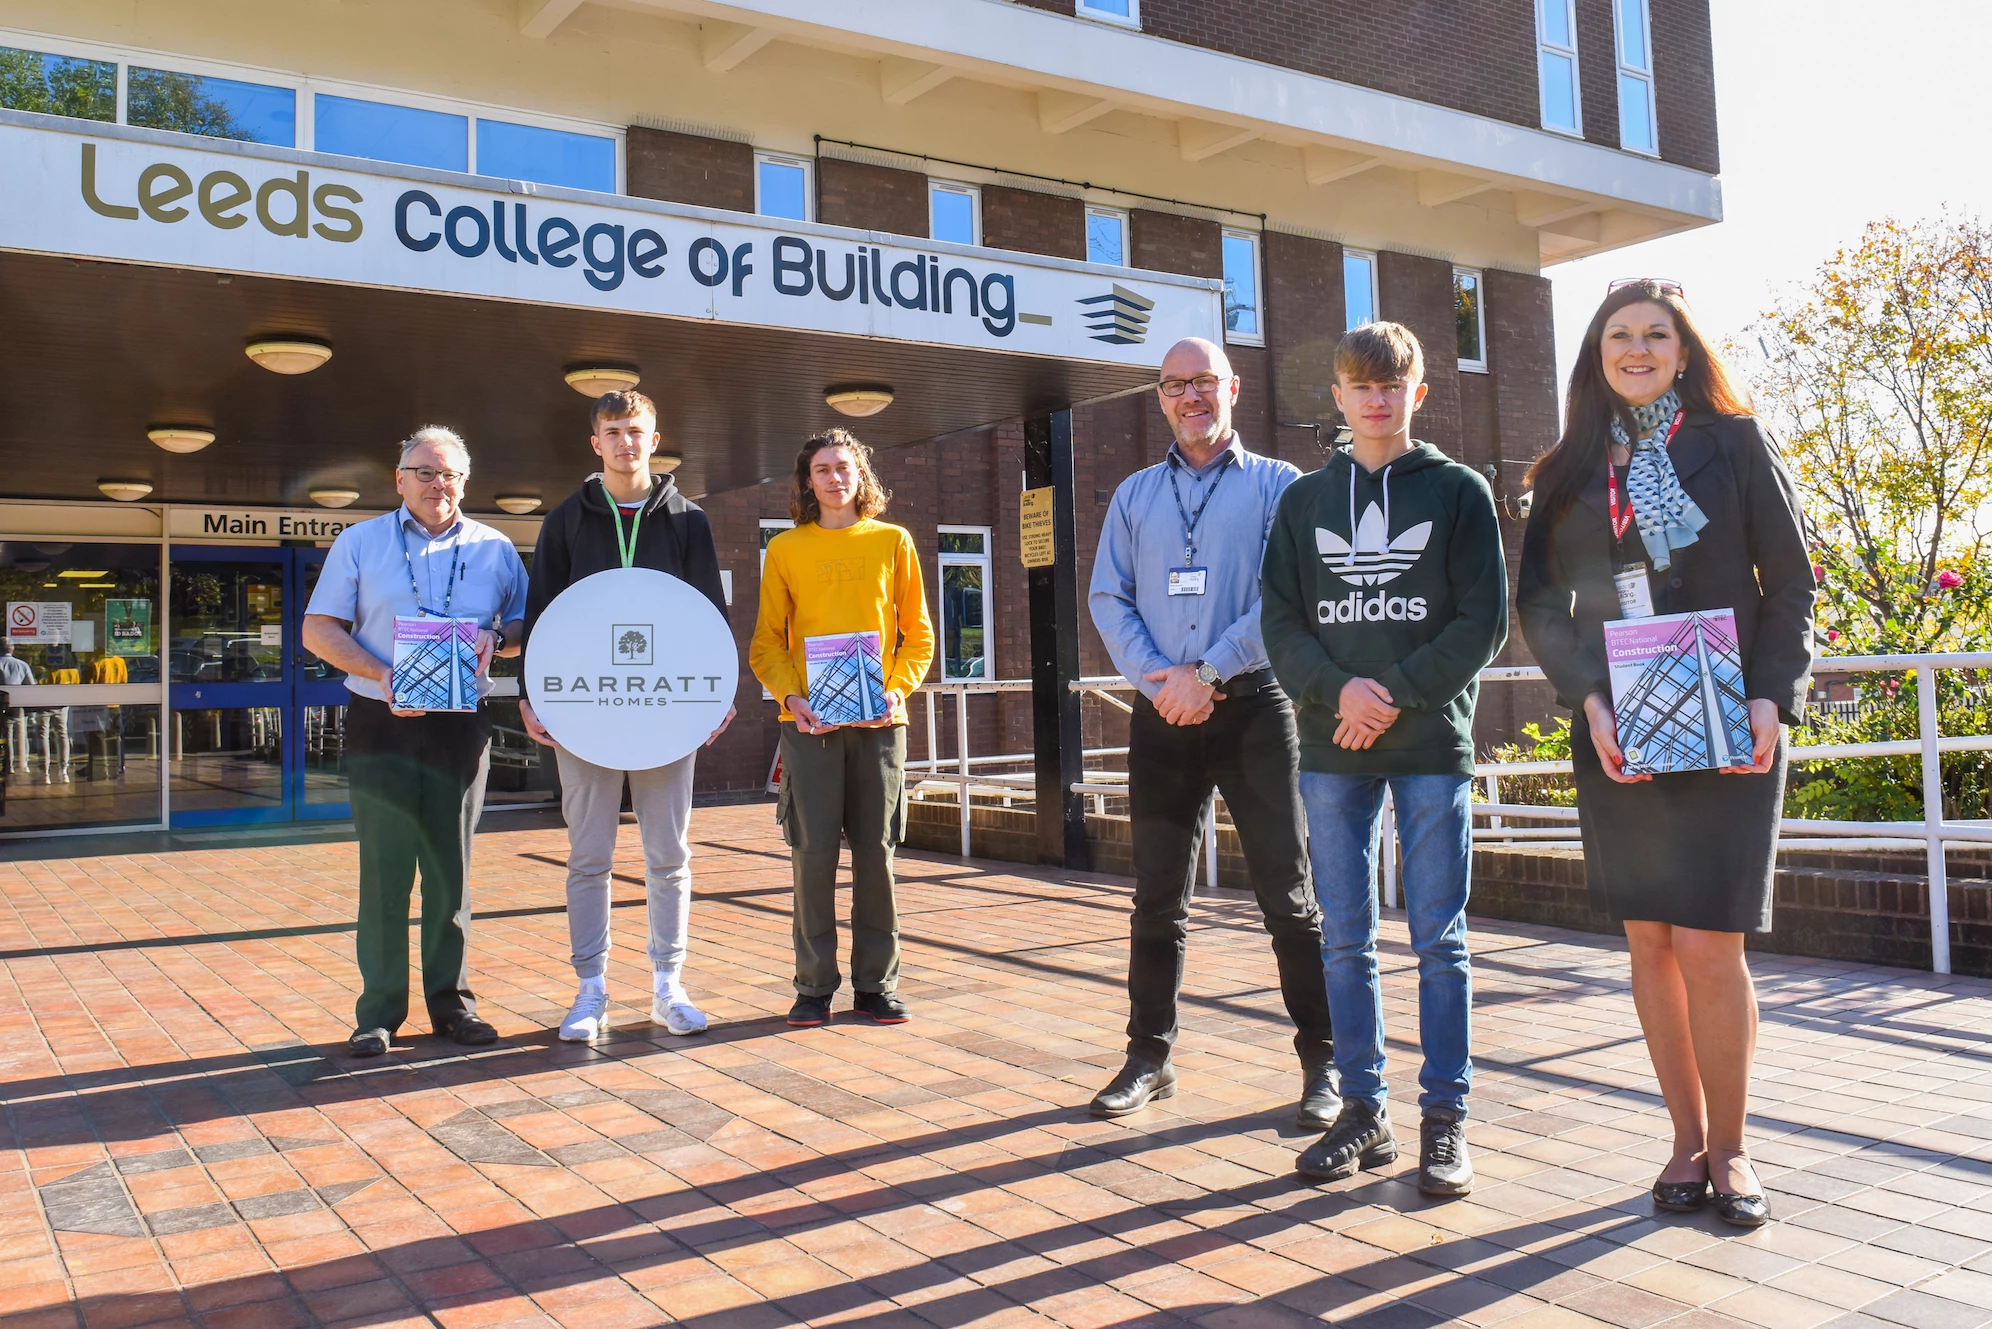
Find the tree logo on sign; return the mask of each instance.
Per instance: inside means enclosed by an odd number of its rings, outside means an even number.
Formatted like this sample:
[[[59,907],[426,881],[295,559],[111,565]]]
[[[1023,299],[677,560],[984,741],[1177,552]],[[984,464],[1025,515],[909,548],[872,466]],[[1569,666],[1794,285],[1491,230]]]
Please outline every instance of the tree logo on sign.
[[[654,653],[653,649],[654,627],[649,624],[613,624],[612,629],[612,662],[619,665],[654,666]]]

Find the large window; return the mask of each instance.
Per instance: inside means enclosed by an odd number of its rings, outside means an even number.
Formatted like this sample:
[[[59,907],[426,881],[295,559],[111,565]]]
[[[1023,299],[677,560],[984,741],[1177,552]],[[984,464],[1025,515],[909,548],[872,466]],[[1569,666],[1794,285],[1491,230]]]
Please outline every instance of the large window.
[[[939,563],[942,681],[978,680],[993,677],[987,628],[991,580],[990,529],[986,527],[940,526],[939,531]]]
[[[1136,28],[1140,28],[1139,11],[1140,0],[1076,0],[1075,11],[1078,16],[1112,22]]]
[[[974,185],[932,180],[929,185],[930,203],[930,239],[966,245],[979,245],[981,236],[980,189]]]
[[[117,119],[117,65],[113,62],[70,57],[0,46],[0,108],[108,122]]]
[[[1575,13],[1575,0],[1537,0],[1539,55],[1538,62],[1542,127],[1572,134],[1582,134]]]
[[[1222,233],[1222,252],[1226,340],[1257,344],[1264,341],[1258,259],[1258,237],[1251,232],[1227,230]]]
[[[806,159],[761,154],[756,156],[756,212],[761,215],[802,221],[811,220],[809,177],[810,165]]]
[[[1481,272],[1455,267],[1453,278],[1458,364],[1461,370],[1487,373],[1485,318],[1483,303],[1484,284]]]
[[[415,166],[458,171],[468,171],[469,120],[467,116],[319,93],[314,99],[315,143],[318,151]]]
[[[1345,248],[1344,257],[1345,312],[1345,329],[1351,330],[1377,320],[1378,315],[1375,272],[1377,256],[1368,252]]]
[[[1124,211],[1100,207],[1087,207],[1086,214],[1087,257],[1089,262],[1117,266],[1129,266],[1128,231],[1128,215]]]
[[[293,88],[134,66],[127,71],[127,123],[136,126],[288,147],[297,146],[297,94]]]
[[[479,117],[476,128],[476,169],[479,174],[601,192],[616,191],[616,143],[612,138]]]
[[[1651,154],[1658,153],[1653,81],[1653,63],[1650,16],[1646,0],[1614,0],[1617,49],[1617,79],[1621,144],[1626,149]]]

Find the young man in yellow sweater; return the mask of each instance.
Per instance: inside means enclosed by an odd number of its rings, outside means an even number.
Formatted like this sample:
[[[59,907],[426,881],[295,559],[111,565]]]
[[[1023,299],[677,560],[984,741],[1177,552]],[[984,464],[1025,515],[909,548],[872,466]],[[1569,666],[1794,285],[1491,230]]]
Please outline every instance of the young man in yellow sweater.
[[[750,651],[750,668],[781,705],[782,781],[777,813],[792,852],[797,999],[786,1020],[792,1027],[820,1026],[830,1019],[830,999],[841,984],[837,953],[836,880],[841,837],[852,850],[851,972],[855,1012],[883,1024],[903,1023],[909,1012],[895,994],[900,958],[892,859],[905,822],[906,697],[925,677],[936,649],[913,539],[904,528],[876,520],[891,497],[872,472],[871,450],[845,429],[833,429],[809,438],[798,455],[790,509],[797,526],[770,541],[762,574],[758,620]],[[812,705],[809,639],[816,639],[819,672],[838,667],[852,684],[856,711],[877,717],[833,724]],[[817,706],[825,700],[820,677]]]

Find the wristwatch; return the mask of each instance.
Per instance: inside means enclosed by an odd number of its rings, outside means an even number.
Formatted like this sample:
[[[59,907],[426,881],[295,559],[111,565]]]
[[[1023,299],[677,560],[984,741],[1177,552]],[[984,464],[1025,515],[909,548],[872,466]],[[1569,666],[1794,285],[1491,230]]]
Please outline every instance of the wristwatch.
[[[1195,676],[1200,683],[1207,687],[1215,689],[1221,680],[1219,675],[1215,668],[1205,661],[1199,659],[1195,666]]]

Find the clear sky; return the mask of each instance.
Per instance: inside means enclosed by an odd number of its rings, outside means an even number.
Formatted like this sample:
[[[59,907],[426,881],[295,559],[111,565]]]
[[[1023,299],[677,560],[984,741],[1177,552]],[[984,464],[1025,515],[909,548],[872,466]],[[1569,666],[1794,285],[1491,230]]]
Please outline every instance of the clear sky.
[[[1945,206],[1992,217],[1992,96],[1988,96],[1988,57],[1992,57],[1992,0],[1711,0],[1725,220],[1716,225],[1546,269],[1553,283],[1561,396],[1579,340],[1609,281],[1626,276],[1658,276],[1680,281],[1707,334],[1718,339],[1740,333],[1769,302],[1772,289],[1805,279],[1839,246],[1855,242],[1865,222],[1893,214],[1907,220],[1933,215]]]

